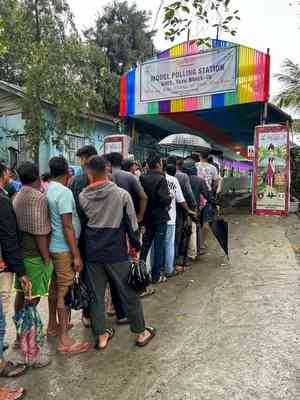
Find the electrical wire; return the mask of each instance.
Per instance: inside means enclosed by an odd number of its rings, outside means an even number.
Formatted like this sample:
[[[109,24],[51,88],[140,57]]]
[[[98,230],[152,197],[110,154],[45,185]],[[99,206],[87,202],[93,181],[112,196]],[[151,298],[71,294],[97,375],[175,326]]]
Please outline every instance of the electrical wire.
[[[155,17],[152,29],[152,31],[154,31],[158,21],[159,15],[161,11],[164,4],[164,0],[161,0],[160,4]]]

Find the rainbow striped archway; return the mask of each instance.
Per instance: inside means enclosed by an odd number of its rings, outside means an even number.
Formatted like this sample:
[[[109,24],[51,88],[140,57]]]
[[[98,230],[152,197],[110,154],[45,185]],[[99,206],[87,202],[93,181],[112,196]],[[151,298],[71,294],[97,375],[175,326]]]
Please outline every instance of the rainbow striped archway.
[[[120,91],[120,116],[124,117],[128,116],[185,112],[222,107],[227,106],[255,102],[263,102],[268,100],[269,96],[270,64],[270,55],[244,46],[225,41],[216,40],[212,40],[211,43],[212,48],[220,48],[237,47],[237,88],[236,92],[230,93],[220,93],[212,96],[196,97],[143,103],[139,101],[140,77],[140,66],[128,72],[121,78]],[[196,54],[202,51],[207,51],[207,47],[197,46],[196,42],[184,42],[156,55],[157,59],[177,57]]]
[[[169,100],[141,102],[139,93],[141,88],[140,77],[141,66],[139,65],[122,76],[120,86],[120,117],[128,119],[135,119],[139,129],[143,125],[151,132],[151,127],[162,132],[162,135],[181,132],[187,132],[200,135],[207,140],[226,147],[247,157],[247,145],[252,144],[254,127],[260,123],[264,104],[269,98],[270,68],[270,56],[266,53],[234,43],[218,40],[211,40],[212,49],[236,47],[237,51],[236,91],[232,92],[227,92],[204,96],[180,98]],[[196,41],[182,43],[156,55],[155,59],[173,58],[188,55],[194,55],[208,50],[206,46],[198,46]],[[272,112],[269,122],[279,122],[286,121],[289,116],[273,106],[268,105]]]

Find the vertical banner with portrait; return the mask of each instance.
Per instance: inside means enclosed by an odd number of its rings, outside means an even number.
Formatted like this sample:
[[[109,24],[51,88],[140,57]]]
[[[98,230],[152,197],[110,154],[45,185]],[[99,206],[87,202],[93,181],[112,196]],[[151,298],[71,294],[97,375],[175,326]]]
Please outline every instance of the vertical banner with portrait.
[[[255,127],[255,155],[252,204],[254,213],[258,215],[288,215],[289,203],[290,179],[290,162],[289,139],[289,131],[287,126],[283,125],[264,125]]]

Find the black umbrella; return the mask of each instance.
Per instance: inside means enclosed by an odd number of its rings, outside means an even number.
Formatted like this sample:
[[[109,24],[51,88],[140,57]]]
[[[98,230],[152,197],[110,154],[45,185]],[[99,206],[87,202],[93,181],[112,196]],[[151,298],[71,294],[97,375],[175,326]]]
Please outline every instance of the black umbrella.
[[[228,242],[228,223],[223,219],[218,217],[218,212],[217,207],[214,203],[208,202],[201,212],[200,221],[202,227],[204,222],[208,222],[213,233],[219,243],[229,259]]]
[[[210,222],[210,227],[214,235],[222,248],[229,259],[228,242],[228,223],[223,219],[219,218]]]

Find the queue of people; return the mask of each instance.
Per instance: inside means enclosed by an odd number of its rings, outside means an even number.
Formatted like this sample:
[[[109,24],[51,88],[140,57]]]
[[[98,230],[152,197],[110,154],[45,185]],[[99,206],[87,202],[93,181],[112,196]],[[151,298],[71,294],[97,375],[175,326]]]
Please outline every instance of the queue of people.
[[[77,151],[83,174],[70,178],[68,161],[62,157],[53,157],[49,162],[49,172],[41,178],[38,167],[29,161],[21,164],[17,171],[21,187],[11,200],[5,188],[11,179],[8,168],[0,163],[0,377],[17,377],[25,373],[28,368],[40,368],[48,366],[51,361],[37,345],[37,351],[27,357],[25,363],[15,364],[4,359],[4,350],[9,346],[4,343],[5,325],[12,292],[13,279],[15,274],[15,314],[30,302],[32,307],[37,307],[42,297],[48,296],[49,316],[47,331],[48,337],[57,337],[57,352],[63,354],[77,354],[87,352],[93,347],[100,351],[106,350],[116,331],[106,324],[105,296],[108,288],[118,324],[129,324],[135,343],[138,347],[145,347],[156,335],[156,329],[146,324],[141,298],[155,293],[154,287],[183,272],[192,261],[204,254],[207,244],[207,221],[203,221],[204,231],[198,221],[203,202],[215,202],[214,190],[218,183],[218,175],[216,167],[208,163],[206,154],[198,160],[196,155],[185,160],[172,157],[162,161],[158,154],[149,155],[143,172],[137,162],[122,159],[121,153],[113,153],[100,157],[93,146],[88,145]],[[71,310],[65,305],[65,298],[79,273],[89,290],[95,294],[95,301],[82,312],[82,322],[85,327],[91,327],[95,338],[94,343],[73,339],[72,334]],[[152,285],[143,295],[139,295],[127,284],[132,260],[150,264]],[[23,395],[23,389],[13,390],[2,388],[0,392],[0,400],[18,399]],[[19,348],[21,339],[17,336],[13,347]],[[194,249],[191,256],[190,247]]]

